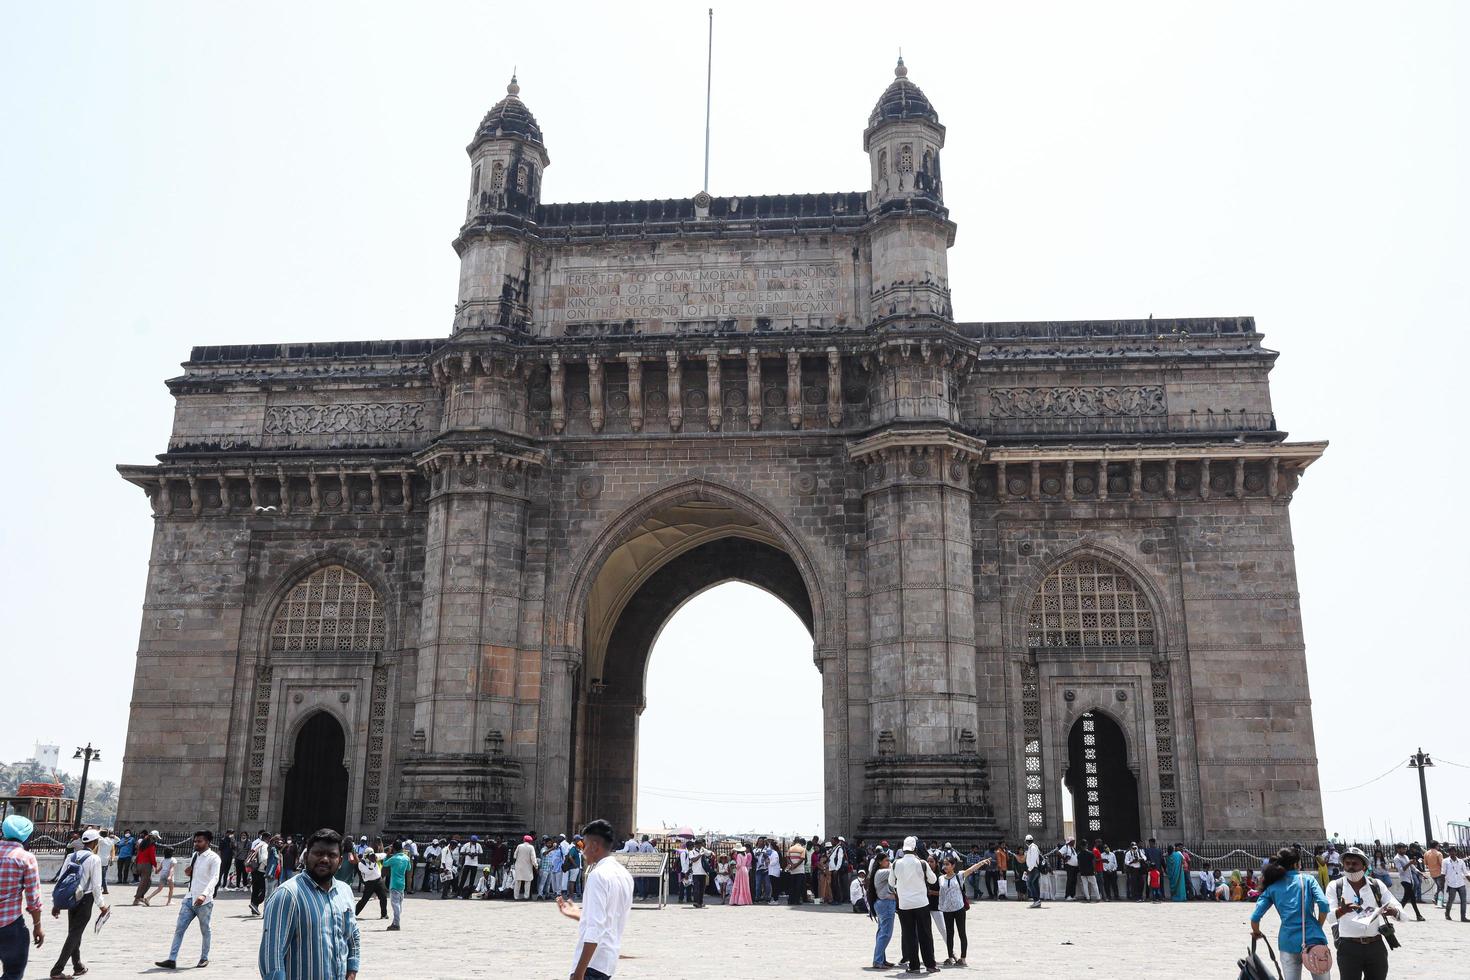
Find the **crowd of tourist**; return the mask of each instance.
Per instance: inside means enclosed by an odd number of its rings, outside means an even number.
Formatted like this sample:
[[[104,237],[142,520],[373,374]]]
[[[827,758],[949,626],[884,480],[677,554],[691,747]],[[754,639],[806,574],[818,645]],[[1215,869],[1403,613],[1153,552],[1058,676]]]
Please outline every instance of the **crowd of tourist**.
[[[616,918],[622,877],[627,877],[627,900],[729,905],[844,905],[876,922],[872,967],[889,968],[888,951],[898,925],[901,963],[908,971],[940,970],[935,933],[944,938],[944,965],[965,965],[968,955],[966,912],[977,901],[1074,902],[1254,902],[1252,932],[1273,906],[1282,916],[1278,944],[1287,977],[1320,976],[1329,914],[1345,976],[1382,977],[1393,931],[1380,926],[1410,909],[1422,921],[1420,902],[1466,917],[1466,856],[1453,846],[1407,844],[1283,849],[1255,866],[1220,866],[1177,843],[1160,845],[1154,838],[1120,847],[1070,838],[1046,849],[1029,834],[1016,848],[1004,842],[965,846],[910,837],[898,843],[829,837],[732,839],[628,836],[619,846],[600,820],[595,841],[583,834],[456,835],[419,842],[408,837],[344,839],[334,831],[320,831],[307,839],[288,834],[202,831],[170,847],[158,832],[88,828],[72,834],[53,880],[52,916],[68,913],[68,931],[51,977],[83,976],[81,945],[90,919],[109,915],[109,882],[130,891],[131,905],[173,904],[176,887],[183,891],[170,954],[155,965],[173,970],[189,927],[197,922],[201,936],[200,967],[209,963],[211,903],[219,890],[246,892],[250,915],[264,918],[262,976],[309,976],[281,965],[307,954],[281,936],[303,915],[339,914],[351,920],[352,948],[357,949],[357,920],[375,909],[390,931],[401,930],[404,896],[418,891],[441,900],[553,901],[587,933],[588,921],[574,903],[587,897],[594,866],[602,867],[602,892],[589,900],[603,925]],[[0,951],[7,978],[20,975],[12,961],[43,939],[34,857],[20,845],[31,835],[27,820],[11,817],[0,850]],[[593,950],[582,974],[594,978],[607,957]],[[607,856],[634,865],[636,877],[612,871]],[[33,916],[33,939],[26,934],[23,911]],[[329,954],[346,962],[347,951],[333,947]],[[314,889],[295,881],[304,875],[319,886]]]

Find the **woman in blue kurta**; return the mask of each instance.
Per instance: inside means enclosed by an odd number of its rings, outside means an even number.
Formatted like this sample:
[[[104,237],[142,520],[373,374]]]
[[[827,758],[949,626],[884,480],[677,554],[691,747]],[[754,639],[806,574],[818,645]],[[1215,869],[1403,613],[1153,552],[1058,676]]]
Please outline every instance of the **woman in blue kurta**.
[[[1187,897],[1187,890],[1186,877],[1183,870],[1183,854],[1170,844],[1165,860],[1165,868],[1167,876],[1170,896],[1173,901],[1185,901]]]
[[[1314,875],[1299,873],[1300,853],[1291,848],[1283,848],[1267,865],[1263,874],[1264,886],[1251,917],[1251,928],[1253,939],[1261,936],[1260,922],[1270,907],[1275,906],[1280,918],[1277,945],[1284,980],[1300,980],[1302,973],[1302,955],[1305,947],[1329,944],[1322,926],[1331,907]],[[1330,972],[1311,975],[1314,980],[1330,980]],[[1308,911],[1303,913],[1304,902]]]

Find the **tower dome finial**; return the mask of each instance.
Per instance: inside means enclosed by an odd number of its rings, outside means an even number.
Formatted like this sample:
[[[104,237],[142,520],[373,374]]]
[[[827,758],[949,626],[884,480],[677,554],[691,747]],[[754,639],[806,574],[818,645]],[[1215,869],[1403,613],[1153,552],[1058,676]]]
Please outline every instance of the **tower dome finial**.
[[[517,79],[516,71],[513,67],[513,72],[511,80],[506,89],[508,95],[513,96],[519,96],[520,88]]]
[[[894,70],[895,77],[900,78],[905,78],[908,72],[900,51],[895,69]]]

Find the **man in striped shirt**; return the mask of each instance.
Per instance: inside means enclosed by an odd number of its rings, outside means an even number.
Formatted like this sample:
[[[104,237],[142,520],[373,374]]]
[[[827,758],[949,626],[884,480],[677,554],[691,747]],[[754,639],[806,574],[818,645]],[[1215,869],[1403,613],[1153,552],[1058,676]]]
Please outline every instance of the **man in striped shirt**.
[[[360,935],[354,911],[351,888],[334,878],[343,860],[343,840],[338,832],[323,828],[312,835],[307,842],[303,873],[295,876],[277,888],[265,905],[263,932],[259,952],[259,971],[263,980],[355,980],[359,968]]]

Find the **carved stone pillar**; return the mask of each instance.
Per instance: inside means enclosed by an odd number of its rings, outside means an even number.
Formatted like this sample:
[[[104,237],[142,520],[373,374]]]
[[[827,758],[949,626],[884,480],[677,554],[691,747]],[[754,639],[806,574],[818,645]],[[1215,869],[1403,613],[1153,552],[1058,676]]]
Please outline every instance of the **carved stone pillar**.
[[[792,351],[787,353],[787,414],[790,427],[794,429],[800,429],[802,422],[801,356],[798,352]]]
[[[747,353],[747,407],[749,423],[752,430],[760,429],[762,422],[763,402],[761,359],[758,353],[753,350]]]
[[[834,428],[840,427],[842,420],[842,361],[839,352],[834,348],[828,348],[828,378],[827,409],[829,425]]]
[[[601,432],[604,424],[604,399],[603,366],[600,356],[595,355],[588,355],[589,401],[589,422],[593,432]]]
[[[552,352],[550,362],[550,397],[551,401],[550,416],[552,428],[555,434],[560,434],[564,431],[566,422],[565,405],[565,367],[558,352]]]
[[[706,354],[707,388],[707,418],[709,427],[713,432],[721,428],[723,418],[720,363],[719,354],[709,350]]]
[[[641,372],[642,362],[639,354],[632,353],[623,355],[627,368],[628,380],[629,420],[632,431],[637,432],[641,431],[644,418],[643,413],[644,409]]]
[[[677,351],[669,351],[666,355],[668,369],[667,392],[668,423],[671,431],[678,431],[682,428],[683,410],[681,360]]]
[[[1203,458],[1200,464],[1200,473],[1199,500],[1208,500],[1210,496],[1210,460],[1207,458]]]

